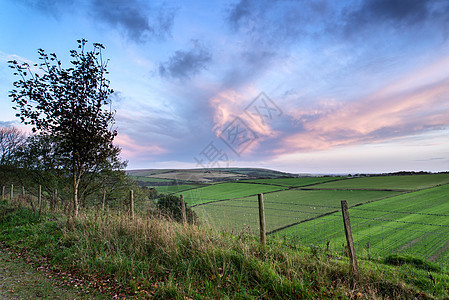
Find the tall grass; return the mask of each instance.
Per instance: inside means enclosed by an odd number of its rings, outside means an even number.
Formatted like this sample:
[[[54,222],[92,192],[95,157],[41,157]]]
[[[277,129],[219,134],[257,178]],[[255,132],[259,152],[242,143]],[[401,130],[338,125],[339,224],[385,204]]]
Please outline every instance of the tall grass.
[[[210,299],[269,299],[366,298],[387,298],[440,297],[449,296],[445,288],[438,287],[412,266],[405,264],[399,267],[385,265],[380,262],[362,261],[359,278],[353,278],[349,270],[347,258],[340,253],[333,253],[319,249],[306,248],[289,239],[269,239],[266,247],[261,246],[255,236],[243,233],[237,234],[214,230],[206,225],[197,226],[180,224],[157,216],[146,216],[138,215],[133,219],[117,211],[83,211],[76,220],[67,219],[63,214],[44,214],[40,217],[29,208],[22,206],[12,206],[3,200],[0,204],[0,238],[10,245],[27,248],[31,251],[51,258],[52,263],[62,268],[76,270],[82,275],[111,279],[118,285],[123,293],[137,298]],[[412,280],[404,280],[404,274],[420,276],[421,284],[414,284]],[[449,280],[448,274],[434,273],[432,278],[438,281]]]

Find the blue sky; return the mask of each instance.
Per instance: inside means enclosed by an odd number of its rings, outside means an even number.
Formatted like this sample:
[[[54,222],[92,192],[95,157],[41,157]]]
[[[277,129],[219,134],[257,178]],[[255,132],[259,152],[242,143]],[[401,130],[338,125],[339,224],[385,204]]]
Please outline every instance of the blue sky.
[[[449,0],[421,0],[281,1],[251,0],[233,1],[59,0],[3,0],[0,6],[0,125],[21,127],[14,115],[8,95],[15,79],[7,64],[7,60],[37,62],[39,48],[56,53],[67,67],[69,63],[69,50],[76,48],[76,40],[83,38],[106,46],[104,56],[110,59],[109,65],[111,85],[115,92],[113,97],[118,135],[116,142],[122,149],[122,157],[129,161],[128,169],[145,168],[177,168],[230,166],[241,167],[262,167],[297,173],[331,173],[386,172],[404,170],[444,171],[449,169]]]

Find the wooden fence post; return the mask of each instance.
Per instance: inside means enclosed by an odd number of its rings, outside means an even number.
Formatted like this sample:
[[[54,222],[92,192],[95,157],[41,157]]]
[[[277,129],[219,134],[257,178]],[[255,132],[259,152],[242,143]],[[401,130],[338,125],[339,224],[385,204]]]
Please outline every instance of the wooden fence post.
[[[358,269],[356,255],[354,245],[351,228],[347,202],[346,200],[342,200],[341,203],[343,219],[346,237],[348,249],[349,251],[349,257],[351,265],[351,268],[354,276],[358,276]]]
[[[258,194],[259,209],[259,213],[260,233],[260,241],[263,246],[267,245],[266,244],[266,234],[265,217],[264,210],[263,195],[261,192],[260,194]]]
[[[25,192],[25,188],[26,187],[22,186],[22,196],[24,199],[26,195]]]
[[[39,185],[38,194],[38,200],[39,212],[39,216],[41,215],[42,203],[42,190],[41,185]]]
[[[53,206],[54,210],[56,210],[57,202],[58,202],[57,199],[57,189],[54,189],[53,194]]]
[[[182,221],[183,225],[186,225],[187,223],[186,208],[184,198],[182,194],[180,196],[181,201],[181,205]]]
[[[2,189],[2,202],[5,198],[5,186],[3,186]]]
[[[106,210],[105,209],[105,203],[106,193],[106,189],[103,189],[102,204],[102,211]]]
[[[51,211],[55,211],[56,207],[56,188],[53,192],[53,194],[51,196],[50,205],[50,209]]]
[[[10,200],[12,203],[13,199],[14,191],[13,193],[14,186],[15,185],[11,184],[10,196]]]
[[[55,208],[57,206],[58,202],[58,191],[56,188],[54,192],[55,194]],[[61,210],[62,208],[62,198],[61,200]]]
[[[134,219],[134,207],[133,194],[133,190],[130,190],[130,208],[129,206],[130,212],[129,210],[130,217]]]

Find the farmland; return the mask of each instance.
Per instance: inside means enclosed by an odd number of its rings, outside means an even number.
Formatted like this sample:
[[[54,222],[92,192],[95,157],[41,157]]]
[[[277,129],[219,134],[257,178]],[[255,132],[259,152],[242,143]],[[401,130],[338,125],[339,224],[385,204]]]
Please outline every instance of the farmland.
[[[135,170],[127,171],[127,174],[138,181],[146,181],[159,182],[159,180],[174,181],[180,184],[187,183],[210,183],[222,181],[231,181],[248,179],[267,178],[293,177],[293,174],[271,170],[258,168],[216,168],[214,169],[157,169]]]
[[[406,190],[416,190],[449,183],[449,174],[433,174],[431,175],[416,175],[394,176],[363,177],[357,178],[351,178],[339,181],[329,182],[314,186],[313,188],[324,189],[391,189],[408,191]]]
[[[203,221],[216,227],[234,231],[246,230],[255,233],[259,228],[257,194],[263,192],[267,233],[276,236],[288,236],[303,244],[329,248],[340,251],[345,241],[341,215],[340,200],[347,200],[349,207],[357,253],[366,256],[383,256],[393,253],[402,253],[416,255],[432,261],[441,261],[449,259],[449,174],[421,174],[416,175],[357,177],[328,177],[254,178],[228,182],[219,181],[201,185],[195,184],[161,187],[157,187],[159,192],[183,194],[187,204],[193,208]],[[251,174],[250,169],[236,173],[240,175]]]
[[[188,190],[195,189],[200,187],[200,185],[184,184],[180,184],[182,185],[177,185],[163,186],[157,187],[158,192],[166,194],[170,194],[182,192]]]
[[[278,185],[288,187],[296,187],[312,185],[319,183],[323,183],[325,182],[339,180],[344,177],[302,177],[300,178],[285,178],[263,179],[243,180],[239,182],[245,182],[261,184]]]
[[[323,177],[307,178],[252,179],[233,183],[218,184],[191,190],[187,200],[190,205],[203,204],[193,207],[201,218],[218,227],[230,230],[248,230],[255,233],[258,228],[258,202],[255,194],[264,192],[265,213],[267,232],[277,235],[295,237],[300,243],[340,249],[345,241],[340,209],[340,200],[348,200],[355,243],[357,252],[361,255],[370,256],[383,256],[393,253],[402,253],[415,255],[433,261],[441,261],[449,259],[449,174],[435,174],[431,175],[388,176],[353,178]]]
[[[281,187],[272,185],[262,185],[246,183],[221,183],[219,184],[210,185],[187,191],[183,193],[186,203],[191,206],[215,201],[233,199],[253,195],[260,193],[266,193],[281,190],[285,187]]]
[[[62,213],[52,214],[48,206],[41,218],[34,208],[23,201],[3,200],[0,204],[3,212],[0,233],[2,240],[12,245],[17,244],[52,258],[52,262],[63,268],[67,266],[109,279],[112,274],[119,280],[112,283],[131,296],[169,298],[173,295],[192,298],[199,294],[212,298],[244,298],[249,290],[254,298],[264,294],[274,298],[292,299],[300,296],[307,299],[328,298],[364,298],[414,299],[416,295],[438,299],[448,298],[449,218],[449,193],[448,174],[408,178],[401,176],[351,178],[335,177],[283,178],[255,178],[228,182],[220,180],[208,183],[192,182],[175,185],[170,181],[164,186],[154,186],[159,193],[183,194],[188,204],[199,216],[200,225],[180,224],[153,214],[153,202],[140,189],[137,199],[136,214],[130,218],[127,207],[105,210],[99,218],[99,210],[85,210],[73,227]],[[340,209],[340,200],[346,200],[349,205],[354,240],[359,261],[358,292],[354,294],[354,277],[349,268]],[[266,246],[261,246],[258,237],[258,193],[263,193],[268,236]],[[167,274],[173,276],[167,289]],[[317,289],[317,281],[326,289]],[[254,282],[269,283],[255,286]],[[389,257],[393,253],[401,256]],[[405,261],[404,265],[394,265]],[[175,294],[181,289],[182,294]]]
[[[387,191],[348,191],[308,190],[290,189],[269,193],[264,195],[265,210],[267,226],[267,231],[272,231],[294,223],[317,217],[338,210],[341,200],[346,199],[350,205],[354,205],[385,198],[399,193]],[[202,217],[219,226],[238,228],[244,228],[248,227],[253,230],[258,229],[258,201],[256,196],[252,196],[233,200],[210,203],[196,207],[195,209]]]
[[[448,199],[449,193],[449,184],[438,187],[432,188],[388,198],[356,207],[350,208],[351,223],[357,251],[365,255],[377,255],[384,256],[390,253],[403,253],[412,254],[433,261],[446,261],[449,257],[449,203]],[[293,235],[303,242],[318,245],[325,245],[329,240],[331,243],[330,247],[337,247],[345,242],[345,237],[342,229],[341,214],[335,213],[310,222],[294,226],[280,232],[280,234]]]

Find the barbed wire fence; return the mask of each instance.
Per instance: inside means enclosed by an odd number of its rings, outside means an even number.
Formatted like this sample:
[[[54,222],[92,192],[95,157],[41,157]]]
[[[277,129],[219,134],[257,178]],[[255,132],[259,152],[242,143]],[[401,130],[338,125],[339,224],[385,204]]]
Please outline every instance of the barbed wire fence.
[[[353,239],[357,255],[363,258],[383,260],[391,255],[414,257],[429,261],[445,269],[449,269],[449,214],[439,213],[428,213],[421,211],[393,210],[366,208],[360,205],[356,205],[349,208]],[[341,206],[323,205],[312,203],[304,203],[264,201],[266,231],[268,236],[274,236],[287,239],[292,243],[322,250],[329,250],[343,255],[348,253],[342,215]],[[210,199],[202,199],[203,204],[193,206],[197,212],[201,212],[220,228],[234,231],[243,230],[256,234],[259,229],[259,220],[257,196],[252,196],[239,199],[222,200]]]
[[[390,255],[403,255],[417,257],[432,262],[445,269],[449,269],[449,214],[418,211],[365,208],[361,204],[349,208],[353,238],[356,252],[358,256],[371,259],[383,259]],[[342,215],[340,206],[265,200],[264,204],[266,232],[268,236],[281,237],[299,245],[306,246],[321,250],[327,250],[344,255],[347,251]],[[187,203],[186,206],[195,210],[201,220],[223,230],[238,233],[258,234],[259,228],[259,209],[257,195],[238,199],[201,199],[200,203]],[[37,187],[28,188],[13,185],[1,187],[1,200],[10,199],[28,204],[37,212],[58,208],[66,212],[70,210],[71,200],[64,197],[56,190],[49,192]],[[115,198],[109,199],[97,194],[96,209],[104,208],[105,199],[108,206],[126,212],[135,211],[148,215],[156,205],[157,199],[150,199],[145,195],[131,193],[123,187],[123,191],[115,194]]]

